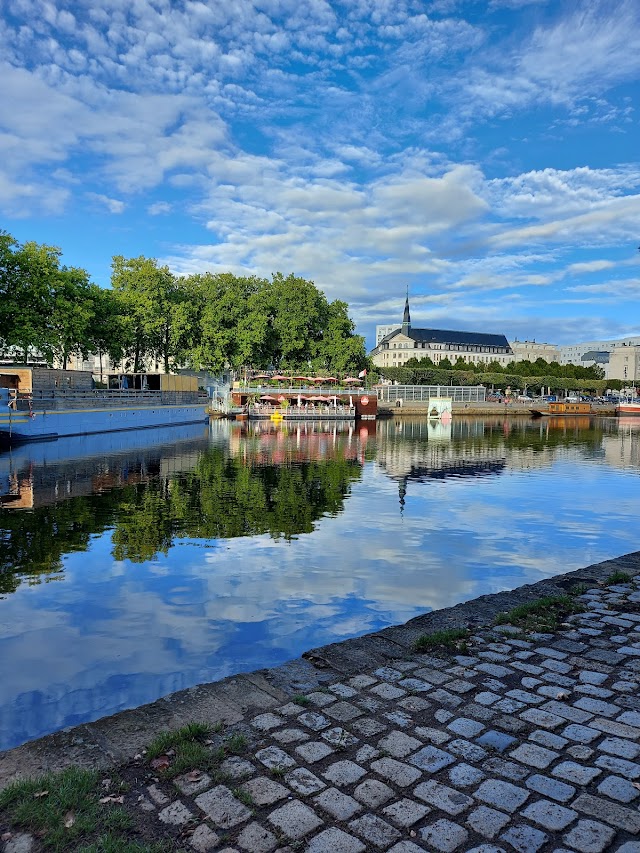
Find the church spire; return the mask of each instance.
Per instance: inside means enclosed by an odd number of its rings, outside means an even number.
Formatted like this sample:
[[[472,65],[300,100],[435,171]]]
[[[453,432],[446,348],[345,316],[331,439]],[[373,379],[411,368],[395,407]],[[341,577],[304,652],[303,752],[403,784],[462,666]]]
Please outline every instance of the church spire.
[[[411,328],[411,323],[409,303],[409,298],[408,287],[407,285],[407,290],[402,325],[402,333],[406,335],[408,334]]]

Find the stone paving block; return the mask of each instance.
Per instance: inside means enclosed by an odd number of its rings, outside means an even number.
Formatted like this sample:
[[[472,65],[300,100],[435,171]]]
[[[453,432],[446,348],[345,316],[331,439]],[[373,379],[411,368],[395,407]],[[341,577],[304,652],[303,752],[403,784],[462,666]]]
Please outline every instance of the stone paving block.
[[[380,711],[384,707],[384,703],[380,700],[376,699],[372,696],[361,696],[355,701],[360,707],[372,713]]]
[[[349,829],[362,837],[370,844],[379,849],[385,849],[392,843],[401,837],[400,831],[377,816],[372,814],[366,814],[351,821],[348,825]]]
[[[619,713],[620,709],[617,705],[589,697],[582,697],[574,703],[574,708],[578,708],[590,713],[606,717],[612,717]]]
[[[211,777],[207,774],[202,772],[196,780],[195,773],[191,780],[188,773],[173,780],[176,785],[183,795],[190,796],[203,791],[211,787],[213,783]]]
[[[554,713],[538,708],[528,708],[519,715],[520,719],[540,727],[547,729],[553,729],[566,724],[566,719]]]
[[[303,741],[309,740],[310,734],[298,728],[287,728],[279,731],[273,732],[271,736],[275,738],[279,742],[283,744],[296,743]]]
[[[563,839],[564,843],[568,845],[580,853],[600,853],[608,848],[615,835],[615,831],[603,824],[595,821],[587,820],[581,820],[570,832],[565,835]]]
[[[149,797],[157,806],[162,806],[167,805],[170,801],[170,797],[167,796],[157,785],[153,784],[148,786],[146,790]]]
[[[428,806],[418,803],[413,800],[405,798],[395,802],[387,806],[382,810],[382,814],[390,821],[398,827],[405,828],[412,826],[427,815],[431,810]]]
[[[566,749],[566,754],[574,758],[579,761],[587,762],[594,754],[594,750],[583,744],[574,744]]]
[[[589,670],[584,670],[579,673],[578,677],[581,682],[598,686],[602,684],[608,679],[608,674]]]
[[[426,746],[408,759],[411,763],[425,772],[434,773],[443,768],[455,762],[455,758],[451,754],[433,746]]]
[[[402,679],[398,684],[399,687],[408,691],[421,693],[422,692],[426,692],[433,689],[433,685],[421,679],[412,677],[410,678]]]
[[[328,728],[331,724],[328,718],[317,712],[310,711],[302,713],[298,717],[299,723],[315,731],[319,731]]]
[[[327,785],[319,779],[306,768],[299,767],[286,774],[285,779],[287,785],[300,795],[307,796],[320,790]]]
[[[379,721],[369,717],[356,720],[351,724],[351,728],[355,730],[364,737],[372,737],[386,730],[388,727]]]
[[[356,763],[362,764],[371,761],[380,757],[381,753],[378,749],[365,743],[356,753],[355,757]]]
[[[626,739],[616,738],[606,738],[599,744],[598,749],[605,752],[627,759],[633,760],[640,755],[640,745]]]
[[[631,841],[625,843],[617,849],[617,853],[640,853],[640,841]]]
[[[526,780],[527,787],[536,792],[545,796],[561,802],[567,802],[575,795],[576,789],[572,786],[554,779],[538,774],[534,774]]]
[[[422,742],[416,738],[397,730],[391,732],[378,741],[378,747],[382,750],[397,758],[402,758],[419,749],[423,746]]]
[[[338,697],[346,699],[351,698],[357,695],[357,690],[350,686],[346,684],[339,682],[328,686],[328,689]]]
[[[463,762],[461,762],[453,767],[448,773],[449,779],[454,786],[459,787],[467,787],[478,783],[484,779],[485,775],[481,770]]]
[[[263,732],[267,732],[284,724],[285,720],[281,717],[272,713],[264,713],[257,716],[251,720],[251,725],[258,730]]]
[[[601,755],[594,761],[595,765],[602,769],[609,770],[616,774],[619,774],[630,779],[636,779],[640,777],[640,766],[638,763],[629,761],[609,755]]]
[[[504,814],[504,813],[486,806],[480,806],[467,815],[467,824],[475,831],[486,838],[493,839],[511,820],[510,816]]]
[[[468,832],[462,827],[446,819],[440,819],[431,825],[422,829],[420,833],[423,840],[430,846],[443,853],[451,853],[465,844],[468,838]]]
[[[429,701],[419,696],[410,695],[398,701],[398,706],[410,712],[420,712],[432,707],[432,703]]]
[[[477,744],[461,739],[457,739],[450,741],[447,745],[447,750],[468,761],[480,762],[488,755],[487,751]]]
[[[371,762],[371,767],[376,773],[399,787],[405,787],[416,781],[422,775],[420,770],[407,764],[392,758],[385,757]]]
[[[524,743],[509,753],[510,757],[528,766],[540,769],[546,769],[553,761],[559,757],[559,753],[534,744]]]
[[[437,704],[449,709],[454,709],[462,705],[464,700],[460,698],[460,697],[449,692],[443,688],[438,689],[429,694],[430,699]]]
[[[163,823],[176,826],[184,825],[193,819],[193,813],[179,800],[171,803],[160,811],[158,815],[159,820]]]
[[[502,752],[517,741],[515,738],[503,732],[491,729],[485,732],[477,739],[478,743],[495,750],[499,752]]]
[[[439,809],[444,811],[453,816],[460,814],[473,804],[473,800],[467,795],[445,785],[440,784],[434,780],[429,780],[418,785],[413,792],[415,796]],[[488,782],[482,782],[484,786]]]
[[[255,757],[263,764],[270,769],[284,769],[295,766],[296,762],[294,759],[281,749],[273,746],[269,746],[256,752]]]
[[[541,710],[547,711],[558,716],[577,723],[584,723],[592,719],[593,714],[583,709],[577,708],[558,701],[550,701],[541,706]]]
[[[510,827],[500,838],[508,843],[519,853],[534,853],[542,847],[548,839],[547,835],[541,831],[525,825]]]
[[[198,853],[208,853],[216,848],[220,842],[220,837],[205,824],[200,824],[191,835],[189,841],[192,848]]]
[[[396,711],[392,712],[385,712],[384,717],[394,724],[403,727],[408,727],[413,725],[413,721],[412,716],[401,711]]]
[[[319,691],[314,691],[307,694],[306,699],[318,708],[322,708],[337,701],[336,700],[336,696],[331,694]]]
[[[415,729],[415,734],[423,740],[435,744],[442,745],[451,739],[451,736],[445,732],[435,728],[422,726],[417,726]]]
[[[335,785],[344,786],[349,785],[361,779],[367,773],[362,767],[349,760],[342,760],[332,764],[324,771],[323,776]]]
[[[570,805],[578,811],[600,819],[610,823],[617,828],[621,828],[631,833],[636,834],[640,832],[640,812],[636,809],[631,809],[614,803],[610,800],[588,794],[582,794]]]
[[[598,785],[598,792],[618,801],[624,803],[629,803],[640,797],[640,791],[628,780],[618,776],[609,776]]]
[[[470,738],[480,734],[486,727],[474,720],[462,717],[453,720],[447,725],[447,729],[465,738]]]
[[[34,837],[28,833],[18,833],[6,841],[3,846],[4,853],[31,853],[34,847]]]
[[[588,684],[580,684],[574,688],[574,692],[578,694],[582,694],[600,699],[607,699],[615,695],[613,691]]]
[[[362,674],[353,677],[349,679],[347,683],[352,687],[357,690],[364,689],[376,683],[376,679],[368,675]]]
[[[348,722],[363,714],[363,710],[352,703],[345,701],[338,701],[323,710],[326,715],[339,722]]]
[[[396,681],[400,679],[403,675],[402,671],[388,667],[382,667],[374,671],[373,675],[379,679],[383,681]]]
[[[522,812],[522,816],[541,826],[547,830],[556,832],[564,829],[576,819],[579,815],[574,810],[566,808],[548,800],[540,800],[531,804]]]
[[[394,797],[394,793],[392,789],[381,781],[373,779],[367,779],[355,788],[353,794],[355,798],[364,804],[368,808],[374,809],[387,802]]]
[[[434,685],[441,685],[453,679],[452,677],[446,673],[426,667],[415,670],[414,675],[417,676]]]
[[[492,775],[496,774],[505,777],[514,781],[519,781],[523,779],[527,776],[529,771],[519,764],[496,757],[487,760],[482,766],[487,775]]]
[[[270,805],[290,795],[290,791],[282,785],[274,780],[264,777],[260,777],[247,781],[240,786],[240,790],[246,792],[251,798],[254,803],[259,806],[265,806]]]
[[[384,682],[382,682],[370,688],[370,692],[383,699],[388,700],[397,699],[406,695],[406,691],[401,688],[395,686]]]
[[[231,791],[226,786],[220,785],[196,797],[195,803],[213,822],[216,826],[222,829],[229,829],[236,826],[250,818],[252,813],[246,806],[234,797]]]
[[[345,821],[362,810],[362,805],[353,798],[335,788],[330,788],[317,795],[314,799],[314,803],[337,820]]]
[[[501,711],[506,714],[514,714],[525,707],[525,703],[511,698],[504,698],[494,704],[493,708]]]
[[[553,775],[582,786],[589,784],[594,779],[603,772],[598,768],[589,767],[569,761],[564,761],[557,765],[552,771]]]
[[[296,754],[305,761],[312,764],[321,760],[336,751],[328,744],[321,741],[314,741],[299,745],[295,749]]]
[[[412,842],[408,841],[402,841],[390,848],[389,853],[423,853],[424,848],[419,847]]]
[[[499,809],[505,810],[511,813],[520,808],[529,797],[529,792],[525,789],[500,780],[492,779],[488,779],[481,783],[474,796],[484,802]]]
[[[502,678],[512,674],[513,670],[497,664],[483,663],[475,666],[474,668],[478,671],[498,678]]]
[[[492,720],[496,717],[497,712],[486,706],[481,705],[475,702],[471,702],[465,705],[465,713],[467,717],[485,723]]]
[[[636,711],[625,711],[617,717],[617,722],[623,723],[640,729],[640,712]]]
[[[586,744],[590,743],[597,738],[601,736],[601,732],[590,727],[577,724],[569,724],[561,733],[563,737]]]
[[[507,691],[506,696],[528,705],[536,705],[544,701],[542,697],[536,694],[518,689],[515,689]]]
[[[475,688],[476,685],[474,683],[467,681],[463,679],[455,679],[447,684],[447,690],[452,690],[457,693],[464,694]],[[474,675],[476,673],[471,673]]]
[[[343,749],[358,743],[359,739],[342,727],[333,727],[333,728],[326,730],[321,733],[321,737],[330,744],[340,749]]]
[[[269,853],[277,846],[278,842],[276,836],[267,829],[256,822],[253,822],[244,828],[237,838],[237,843],[240,848],[251,853]]]
[[[268,818],[269,822],[289,838],[295,840],[302,838],[322,826],[322,822],[313,810],[298,800],[288,802],[271,813]]]
[[[220,769],[224,775],[233,779],[242,779],[251,776],[255,771],[254,765],[246,759],[238,756],[230,756],[224,760],[220,766]]]
[[[474,696],[474,701],[482,705],[490,706],[496,702],[500,700],[501,696],[497,694],[490,691],[482,691]]]
[[[590,723],[591,726],[607,734],[622,738],[637,739],[640,737],[640,729],[608,719],[599,717],[594,719]]]
[[[306,848],[306,853],[365,853],[366,849],[365,845],[353,836],[349,835],[338,828],[332,827],[322,832],[311,840]]]
[[[568,742],[565,738],[559,736],[551,732],[542,730],[536,730],[529,735],[529,740],[551,749],[559,750],[566,746]]]

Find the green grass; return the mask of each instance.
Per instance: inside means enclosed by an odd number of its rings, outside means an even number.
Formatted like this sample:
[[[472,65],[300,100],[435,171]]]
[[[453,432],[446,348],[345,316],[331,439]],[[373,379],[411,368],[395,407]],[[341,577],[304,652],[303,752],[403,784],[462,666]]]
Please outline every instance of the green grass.
[[[460,628],[453,628],[418,637],[414,644],[414,649],[419,652],[424,652],[442,650],[446,650],[454,652],[465,653],[468,651],[466,641],[469,636],[469,630]]]
[[[498,614],[494,620],[494,624],[510,624],[527,631],[551,633],[557,630],[564,619],[571,614],[584,611],[584,607],[569,595],[555,597],[549,596],[518,606],[507,612]]]
[[[39,836],[44,847],[56,851],[68,851],[76,848],[76,843],[100,833],[108,833],[115,839],[114,833],[126,831],[131,827],[131,819],[124,809],[112,804],[103,805],[98,802],[104,791],[100,787],[98,773],[71,767],[57,774],[49,774],[13,784],[0,793],[0,813],[4,813],[10,826],[23,828]]]
[[[239,733],[233,734],[214,746],[208,737],[212,730],[206,725],[199,723],[191,723],[175,731],[162,733],[147,747],[147,759],[162,779],[170,779],[192,770],[207,771],[217,777],[220,763],[229,755],[240,755],[247,751],[247,737]],[[154,767],[152,761],[166,756],[166,767]]]
[[[305,707],[311,705],[311,700],[306,696],[302,694],[298,694],[293,696],[291,701],[296,704]]]
[[[609,575],[603,583],[607,586],[619,584],[624,584],[629,583],[633,580],[632,576],[627,573],[623,571],[616,571]]]

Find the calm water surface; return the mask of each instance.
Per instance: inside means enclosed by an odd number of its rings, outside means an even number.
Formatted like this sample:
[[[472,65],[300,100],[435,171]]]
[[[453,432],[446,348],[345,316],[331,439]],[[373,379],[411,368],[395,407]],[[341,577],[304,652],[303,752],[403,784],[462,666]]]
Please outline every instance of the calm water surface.
[[[640,514],[640,420],[575,418],[513,421],[458,419],[448,428],[426,420],[280,426],[217,421],[207,426],[62,440],[0,453],[0,750],[44,734],[129,708],[192,685],[286,661],[315,646],[362,634],[483,594],[508,589],[638,549],[636,520]]]

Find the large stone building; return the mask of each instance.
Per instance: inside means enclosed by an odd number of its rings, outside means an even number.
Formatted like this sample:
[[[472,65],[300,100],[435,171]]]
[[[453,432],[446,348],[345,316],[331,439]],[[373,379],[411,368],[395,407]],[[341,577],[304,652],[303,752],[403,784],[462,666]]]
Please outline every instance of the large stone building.
[[[514,360],[514,353],[504,335],[448,330],[411,328],[409,301],[407,296],[402,325],[389,333],[380,340],[370,354],[374,364],[380,367],[391,367],[402,366],[411,358],[421,359],[429,357],[436,365],[446,358],[453,364],[459,359],[469,362],[489,364],[495,360],[503,366]]]
[[[540,358],[550,363],[560,361],[560,350],[556,345],[547,343],[539,343],[535,341],[519,341],[516,339],[509,343],[514,354],[514,361],[518,362],[527,360],[533,362]]]

